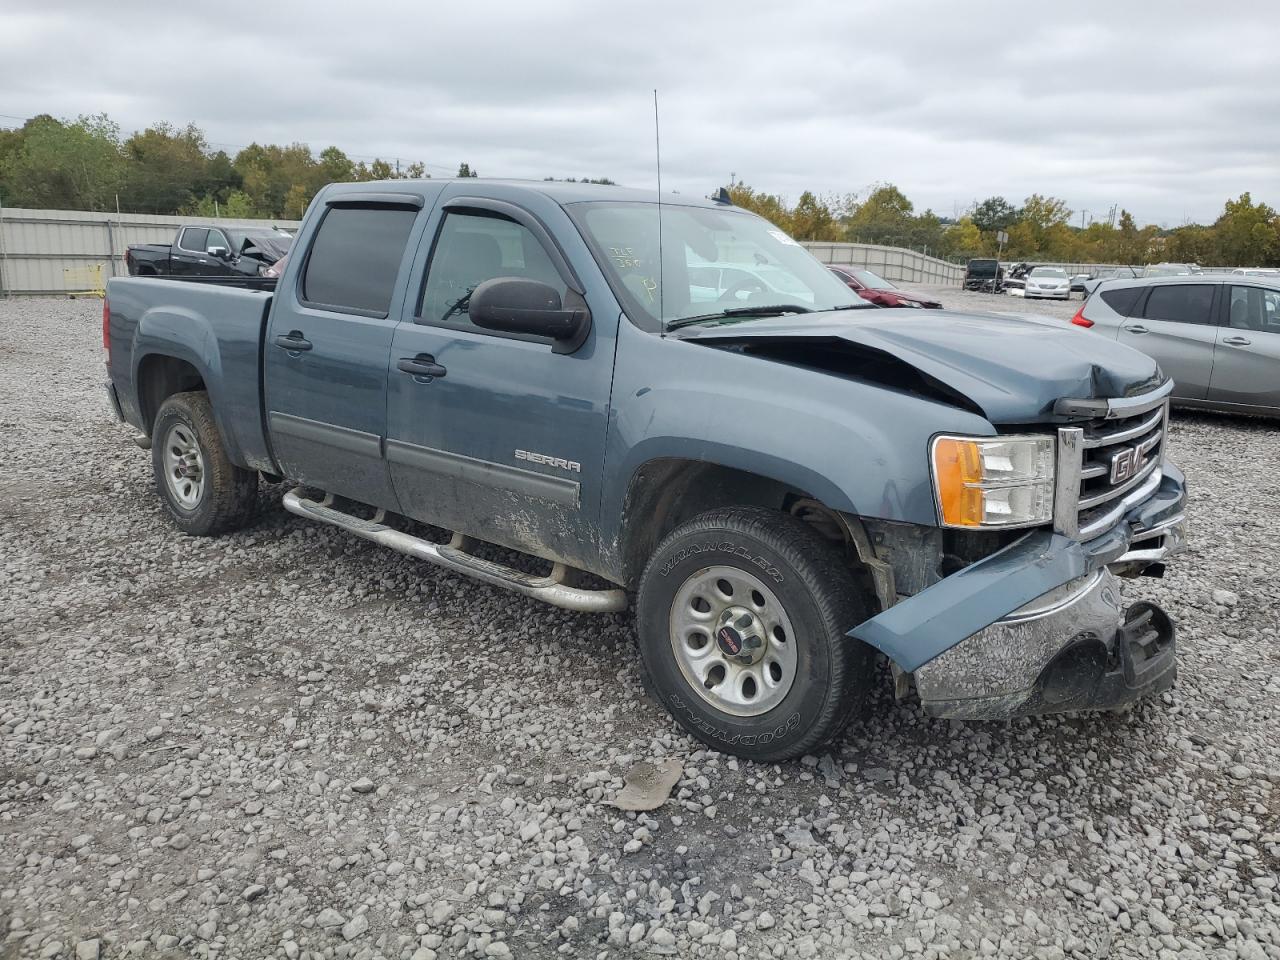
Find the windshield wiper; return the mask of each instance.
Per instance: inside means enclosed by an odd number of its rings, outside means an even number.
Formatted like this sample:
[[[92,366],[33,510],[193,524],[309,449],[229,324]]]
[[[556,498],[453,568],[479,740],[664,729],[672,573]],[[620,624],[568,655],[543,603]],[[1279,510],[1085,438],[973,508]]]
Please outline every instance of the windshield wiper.
[[[667,323],[665,329],[672,330],[699,323],[738,317],[766,317],[813,312],[813,308],[797,304],[776,304],[768,305],[733,307],[718,312],[702,315],[678,318]]]

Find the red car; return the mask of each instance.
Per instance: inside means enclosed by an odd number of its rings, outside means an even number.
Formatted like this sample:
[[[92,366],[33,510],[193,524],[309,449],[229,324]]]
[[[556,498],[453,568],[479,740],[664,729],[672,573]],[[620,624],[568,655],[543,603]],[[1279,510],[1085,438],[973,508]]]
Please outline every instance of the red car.
[[[895,287],[894,284],[865,269],[851,266],[828,266],[831,271],[850,288],[859,294],[862,298],[882,307],[896,307],[941,309],[942,304],[938,301],[905,292]]]

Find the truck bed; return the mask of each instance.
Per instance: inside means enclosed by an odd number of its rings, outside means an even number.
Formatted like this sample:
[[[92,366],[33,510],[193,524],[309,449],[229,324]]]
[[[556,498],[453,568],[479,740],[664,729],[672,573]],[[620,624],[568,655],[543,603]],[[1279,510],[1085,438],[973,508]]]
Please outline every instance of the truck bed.
[[[198,278],[209,282],[175,283],[168,277],[111,278],[106,289],[110,313],[110,369],[125,420],[138,429],[147,433],[155,411],[136,388],[141,368],[165,356],[181,358],[195,371],[205,371],[203,379],[233,462],[272,473],[275,468],[262,421],[261,344],[273,294],[255,278]]]

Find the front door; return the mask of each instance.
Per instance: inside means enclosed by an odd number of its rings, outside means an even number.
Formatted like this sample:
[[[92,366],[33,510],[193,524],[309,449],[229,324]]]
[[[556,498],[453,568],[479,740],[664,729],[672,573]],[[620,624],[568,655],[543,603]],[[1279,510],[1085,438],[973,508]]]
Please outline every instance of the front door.
[[[1244,405],[1280,414],[1280,290],[1251,286],[1231,286],[1229,295],[1227,323],[1217,328],[1218,337],[1214,368],[1208,395],[1210,401]]]
[[[275,456],[284,474],[303,483],[365,503],[395,509],[396,503],[381,449],[386,427],[387,367],[396,320],[390,315],[398,278],[409,257],[406,246],[419,208],[406,204],[345,202],[342,195],[325,209],[305,248],[305,258],[281,280],[263,350],[268,426]]]
[[[445,203],[426,230],[434,240],[417,304],[394,333],[389,370],[387,460],[402,511],[411,517],[491,542],[582,567],[599,554],[595,536],[618,311],[595,304],[592,333],[573,353],[554,353],[550,341],[501,334],[475,327],[467,317],[467,297],[480,282],[500,276],[542,280],[559,290],[563,303],[583,293],[576,275],[537,217],[507,202],[458,198]]]
[[[1215,342],[1214,295],[1219,286],[1210,284],[1177,283],[1152,285],[1144,307],[1120,323],[1118,341],[1140,350],[1158,361],[1163,372],[1175,380],[1173,396],[1178,399],[1204,400],[1207,394],[1214,362]]]

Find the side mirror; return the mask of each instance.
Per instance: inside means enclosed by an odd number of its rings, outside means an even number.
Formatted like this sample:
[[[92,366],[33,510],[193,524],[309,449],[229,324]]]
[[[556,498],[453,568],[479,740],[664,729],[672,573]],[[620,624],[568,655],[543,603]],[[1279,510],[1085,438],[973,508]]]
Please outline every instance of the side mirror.
[[[583,343],[590,328],[590,313],[585,304],[576,308],[563,308],[558,290],[540,281],[509,277],[499,277],[482,282],[473,290],[468,303],[468,317],[478,327],[507,333],[522,334],[548,338],[555,342],[554,351],[558,353],[570,353]]]
[[[212,256],[218,259],[225,259],[229,256],[229,252],[227,248],[220,246],[216,246],[208,248],[207,253]]]

